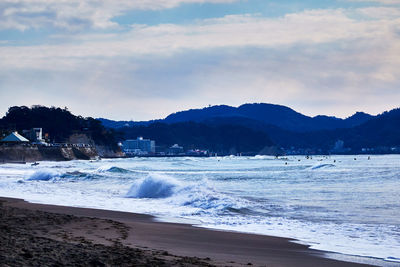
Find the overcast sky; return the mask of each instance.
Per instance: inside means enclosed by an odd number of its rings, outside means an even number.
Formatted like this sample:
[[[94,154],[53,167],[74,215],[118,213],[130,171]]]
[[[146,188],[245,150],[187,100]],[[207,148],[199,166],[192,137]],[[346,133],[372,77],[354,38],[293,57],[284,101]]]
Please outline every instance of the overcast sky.
[[[211,105],[224,104],[236,106],[246,103],[262,102],[286,105],[304,114],[313,116],[319,114],[346,117],[359,110],[375,114],[400,106],[400,0],[201,0],[0,0],[0,116],[4,115],[9,106],[40,104],[50,106],[68,107],[74,114],[123,120],[144,120],[162,118],[173,112],[190,108],[199,108]]]

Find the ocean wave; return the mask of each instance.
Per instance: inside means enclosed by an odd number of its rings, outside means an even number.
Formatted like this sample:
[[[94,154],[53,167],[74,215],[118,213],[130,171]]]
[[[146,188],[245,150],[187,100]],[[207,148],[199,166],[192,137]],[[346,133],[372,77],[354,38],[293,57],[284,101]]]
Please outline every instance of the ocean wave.
[[[48,181],[55,178],[59,177],[59,173],[51,170],[40,170],[33,173],[33,174],[29,176],[28,181]]]
[[[52,170],[38,170],[29,176],[26,180],[29,181],[51,181],[55,182],[66,181],[71,181],[71,182],[79,180],[94,180],[102,178],[100,175],[91,173],[86,173],[78,171],[73,171],[62,173]]]
[[[103,172],[120,173],[127,173],[131,171],[128,170],[120,167],[114,166],[102,166],[97,169],[97,172]]]
[[[162,175],[158,174],[152,174],[147,177],[141,180],[135,182],[131,187],[125,197],[132,198],[165,198],[169,197],[173,195],[175,191],[180,185],[178,181],[167,176]]]
[[[314,166],[309,169],[313,170],[325,168],[329,168],[336,167],[336,165],[332,164],[321,164]]]
[[[68,172],[64,173],[59,176],[61,179],[73,181],[80,180],[95,180],[99,179],[104,178],[104,177],[95,173],[88,173],[77,171],[71,171],[73,172]]]
[[[218,192],[211,186],[207,180],[196,183],[184,183],[179,181],[173,177],[161,174],[149,174],[146,178],[136,181],[131,187],[126,195],[129,198],[141,198],[166,199],[167,203],[178,207],[183,206],[195,208],[197,213],[243,213],[246,200],[242,199],[236,199],[225,194]]]

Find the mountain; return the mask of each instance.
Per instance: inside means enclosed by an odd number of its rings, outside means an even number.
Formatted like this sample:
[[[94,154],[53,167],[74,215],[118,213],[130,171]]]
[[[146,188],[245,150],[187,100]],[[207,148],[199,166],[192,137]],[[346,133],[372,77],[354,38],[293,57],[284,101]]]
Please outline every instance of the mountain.
[[[328,152],[332,150],[336,142],[340,140],[343,141],[344,148],[348,149],[348,153],[400,153],[400,109],[394,109],[374,117],[362,124],[351,128],[342,128],[331,130],[324,130],[299,133],[287,131],[278,128],[263,128],[269,135],[273,142],[287,148],[291,147],[323,151]],[[362,113],[355,116],[361,116],[366,117]]]
[[[117,128],[127,127],[131,127],[135,125],[135,122],[131,121],[116,121],[103,118],[97,118],[102,124],[104,127],[116,129]]]
[[[342,119],[334,117],[323,116],[309,117],[297,112],[290,108],[284,106],[271,104],[259,103],[252,104],[246,104],[242,105],[237,108],[225,105],[215,106],[199,109],[193,109],[174,113],[166,117],[163,121],[167,123],[187,122],[189,121],[200,122],[214,118],[240,117],[250,119],[279,127],[286,130],[297,132],[306,132],[322,130],[328,130],[342,128],[350,128],[361,124],[372,118],[374,116],[359,112],[346,119]]]
[[[356,112],[355,114],[349,117],[344,120],[347,126],[347,127],[344,128],[349,128],[354,127],[358,125],[360,125],[374,118],[375,117],[371,115],[363,112]]]
[[[386,147],[391,149],[395,147],[400,147],[400,108],[398,108],[381,114],[363,124],[343,132],[341,137],[345,143],[349,144],[352,148],[356,149],[365,148],[369,148]]]
[[[276,126],[286,130],[297,132],[306,132],[322,130],[329,130],[341,128],[350,128],[361,124],[375,117],[362,112],[357,112],[352,116],[345,119],[321,115],[314,117],[309,117],[297,112],[290,108],[280,105],[260,103],[253,104],[245,104],[238,107],[233,107],[225,105],[220,105],[208,107],[201,109],[192,109],[171,114],[164,119],[138,122],[130,121],[114,121],[102,118],[99,119],[105,127],[112,128],[130,127],[138,125],[148,125],[157,122],[161,122],[170,124],[184,122],[202,122],[211,120],[216,118],[220,118],[228,120],[228,118],[239,118],[252,120],[261,122],[265,124]]]

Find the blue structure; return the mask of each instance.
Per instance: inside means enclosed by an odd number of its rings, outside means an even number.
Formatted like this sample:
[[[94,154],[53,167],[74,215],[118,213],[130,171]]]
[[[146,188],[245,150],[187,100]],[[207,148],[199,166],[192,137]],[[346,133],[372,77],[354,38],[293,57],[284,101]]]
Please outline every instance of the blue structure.
[[[155,141],[147,139],[143,139],[143,137],[139,137],[135,140],[125,140],[122,144],[122,148],[123,152],[127,155],[143,155],[154,154],[155,152]]]

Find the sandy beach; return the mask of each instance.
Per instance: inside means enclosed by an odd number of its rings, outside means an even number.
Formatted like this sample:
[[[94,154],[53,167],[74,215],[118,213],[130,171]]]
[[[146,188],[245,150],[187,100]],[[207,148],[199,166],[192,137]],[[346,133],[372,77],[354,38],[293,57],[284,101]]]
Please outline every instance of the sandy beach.
[[[312,250],[306,246],[290,242],[289,239],[274,237],[211,230],[199,228],[186,224],[158,222],[151,216],[140,214],[92,209],[28,203],[20,199],[0,198],[0,243],[0,261],[3,266],[160,266],[242,266],[246,265],[261,266],[364,266],[360,264],[339,261],[325,258],[323,252]]]

